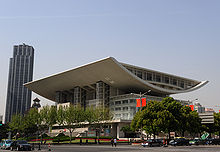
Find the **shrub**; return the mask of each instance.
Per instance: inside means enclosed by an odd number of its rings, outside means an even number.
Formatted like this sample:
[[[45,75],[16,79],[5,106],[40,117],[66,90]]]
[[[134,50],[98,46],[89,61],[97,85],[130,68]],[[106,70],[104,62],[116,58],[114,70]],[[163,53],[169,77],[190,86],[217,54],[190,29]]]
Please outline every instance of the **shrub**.
[[[41,138],[49,137],[46,133],[45,133],[41,135],[43,137]]]
[[[63,133],[59,133],[56,137],[62,137],[67,136]]]
[[[75,138],[79,138],[83,139],[84,138],[97,139],[99,137],[94,136],[92,137],[77,137]],[[105,136],[100,136],[99,139],[111,139],[113,137]]]
[[[61,137],[58,136],[53,138],[53,142],[58,142],[69,141],[70,139],[70,137],[68,136],[59,136]],[[74,136],[72,139],[73,140],[75,140]]]

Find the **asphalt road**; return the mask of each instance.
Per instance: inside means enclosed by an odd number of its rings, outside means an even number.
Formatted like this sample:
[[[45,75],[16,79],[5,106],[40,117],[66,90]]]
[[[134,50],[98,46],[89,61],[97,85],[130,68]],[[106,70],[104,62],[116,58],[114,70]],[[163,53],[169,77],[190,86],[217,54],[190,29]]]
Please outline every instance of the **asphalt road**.
[[[220,146],[213,145],[203,146],[183,146],[171,147],[173,146],[165,147],[143,147],[139,146],[123,145],[119,145],[116,147],[112,147],[109,145],[67,145],[55,145],[57,146],[52,145],[51,147],[51,151],[54,152],[96,152],[138,152],[180,152],[220,152]],[[44,152],[49,150],[48,149],[43,149],[40,151]],[[0,150],[0,151],[4,152],[8,152],[10,150]]]
[[[115,151],[120,152],[135,152],[139,151],[148,152],[186,152],[220,152],[220,146],[186,146],[170,147],[172,146],[166,147],[144,147],[138,146],[124,145],[120,145],[116,147],[112,147],[108,145],[102,146],[80,146],[77,145],[73,146],[58,146],[52,147],[52,150],[56,152],[69,152],[73,151],[78,152],[111,152]]]

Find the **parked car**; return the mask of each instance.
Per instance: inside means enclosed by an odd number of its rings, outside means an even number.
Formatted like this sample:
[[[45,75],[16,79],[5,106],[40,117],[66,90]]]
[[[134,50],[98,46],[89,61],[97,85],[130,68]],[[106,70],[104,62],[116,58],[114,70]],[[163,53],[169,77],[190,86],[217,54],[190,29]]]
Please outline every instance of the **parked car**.
[[[208,145],[212,145],[213,144],[213,140],[215,139],[210,138],[206,138],[208,139],[205,139],[206,144]]]
[[[189,140],[188,140],[184,138],[176,138],[178,139],[171,140],[169,143],[170,145],[175,146],[183,146],[184,145],[189,146],[190,144],[189,145]]]
[[[13,140],[3,140],[1,143],[1,149],[10,149],[10,148],[12,141]]]
[[[220,145],[220,138],[216,139],[213,139],[212,142],[213,145]]]
[[[191,145],[206,145],[207,143],[207,141],[205,140],[203,140],[199,138],[196,138],[189,141],[190,146]]]
[[[148,140],[143,142],[141,145],[144,147],[148,146],[149,147],[158,146],[158,147],[163,145],[163,143],[161,139],[150,139]]]
[[[195,138],[191,140],[190,139],[189,144],[194,145],[199,145],[200,139],[199,138]]]
[[[11,145],[10,148],[12,152],[15,148],[17,151],[24,150],[22,151],[26,150],[31,151],[31,145],[27,143],[29,142],[22,140],[16,140],[18,141],[14,141]]]

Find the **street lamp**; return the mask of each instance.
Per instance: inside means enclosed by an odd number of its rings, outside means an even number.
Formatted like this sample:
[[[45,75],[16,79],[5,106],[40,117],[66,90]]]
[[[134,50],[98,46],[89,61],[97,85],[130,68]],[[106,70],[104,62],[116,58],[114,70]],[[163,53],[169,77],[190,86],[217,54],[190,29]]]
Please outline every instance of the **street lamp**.
[[[148,90],[148,91],[142,94],[140,91],[140,94],[135,94],[139,96],[140,104],[140,110],[142,107],[142,103],[143,105],[142,101],[142,97],[148,93],[152,91],[150,90]],[[143,135],[142,132],[143,134],[142,127],[141,125],[141,139],[143,139]],[[139,110],[137,106],[136,111],[137,112]],[[138,101],[137,100],[137,102],[138,102]]]
[[[141,91],[140,94],[141,95],[143,96],[144,95],[152,91],[150,90],[149,90],[143,94],[141,94]]]
[[[140,104],[140,110],[142,107],[142,103],[143,105],[142,101],[142,97],[148,93],[152,91],[150,90],[148,90],[148,91],[142,94],[140,91],[140,94],[135,94],[139,96]]]

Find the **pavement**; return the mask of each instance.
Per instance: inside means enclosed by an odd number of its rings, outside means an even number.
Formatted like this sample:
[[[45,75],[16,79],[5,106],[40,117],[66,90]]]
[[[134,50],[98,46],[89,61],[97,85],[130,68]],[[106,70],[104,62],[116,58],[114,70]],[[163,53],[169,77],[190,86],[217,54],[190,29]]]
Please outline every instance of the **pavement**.
[[[69,145],[71,146],[58,146],[52,147],[53,152],[54,151],[61,152],[63,151],[68,152],[72,151],[81,152],[104,152],[102,151],[109,152],[115,151],[120,152],[127,152],[125,151],[132,152],[138,152],[142,151],[146,152],[146,150],[149,152],[189,152],[220,152],[220,146],[211,145],[207,146],[179,146],[175,147],[171,146],[167,147],[143,147],[139,146],[123,145],[119,145],[116,147],[111,147],[110,145],[106,145],[94,146],[96,145],[88,146],[79,146],[77,145],[73,146]]]
[[[110,145],[53,145],[50,147],[52,152],[73,152],[71,151],[80,152],[123,152],[146,152],[146,151],[149,152],[220,152],[220,145],[211,145],[189,146],[180,146],[172,147],[174,146],[162,147],[142,147],[139,145],[140,146],[124,145],[117,145],[117,147],[113,147]],[[40,150],[43,152],[48,151],[48,148]],[[7,152],[10,150],[0,150],[2,152]],[[35,152],[39,152],[36,148]]]

